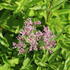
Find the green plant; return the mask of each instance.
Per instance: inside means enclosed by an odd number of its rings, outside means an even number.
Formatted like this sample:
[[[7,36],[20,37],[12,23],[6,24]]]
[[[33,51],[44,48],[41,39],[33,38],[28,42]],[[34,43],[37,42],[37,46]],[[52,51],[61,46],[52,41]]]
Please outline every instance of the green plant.
[[[68,0],[0,0],[0,70],[70,70],[70,1]],[[38,26],[38,30],[39,29],[41,30],[44,25],[46,26],[48,25],[51,30],[56,36],[57,38],[56,37],[57,44],[55,48],[51,50],[55,51],[53,52],[55,53],[50,54],[46,51],[44,51],[44,53],[41,51],[36,52],[32,52],[20,55],[17,55],[18,51],[17,53],[16,49],[11,48],[13,47],[12,44],[13,41],[17,42],[16,37],[18,34],[23,25],[23,22],[28,18],[32,18],[34,22],[35,21],[41,20],[40,21],[42,22],[42,26]]]

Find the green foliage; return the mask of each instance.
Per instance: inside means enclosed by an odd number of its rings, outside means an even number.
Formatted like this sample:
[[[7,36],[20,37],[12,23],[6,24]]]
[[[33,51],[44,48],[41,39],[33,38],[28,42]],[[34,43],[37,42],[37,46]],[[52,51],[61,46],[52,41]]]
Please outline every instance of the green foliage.
[[[70,70],[70,1],[68,0],[0,0],[0,70]],[[55,48],[51,49],[53,50],[53,53],[51,54],[47,51],[43,50],[42,52],[41,50],[37,52],[30,52],[25,54],[19,55],[18,55],[16,50],[14,48],[13,50],[12,42],[15,41],[16,41],[16,37],[23,26],[24,25],[23,22],[28,18],[32,18],[33,21],[40,20],[42,23],[42,28],[44,24],[45,25],[48,25],[52,31],[56,36],[56,39],[54,39],[58,42],[57,43],[55,47]],[[40,43],[40,45],[45,44],[41,41],[40,41],[39,45]],[[40,26],[39,29],[42,29]]]

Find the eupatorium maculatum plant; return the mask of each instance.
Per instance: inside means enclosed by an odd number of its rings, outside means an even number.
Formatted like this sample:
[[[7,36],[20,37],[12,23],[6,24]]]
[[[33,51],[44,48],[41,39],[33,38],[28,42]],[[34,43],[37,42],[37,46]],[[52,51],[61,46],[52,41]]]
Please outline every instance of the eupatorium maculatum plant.
[[[55,35],[53,33],[49,28],[48,26],[43,26],[43,30],[37,30],[36,26],[39,25],[41,25],[41,22],[40,21],[32,22],[30,18],[28,19],[24,22],[24,25],[18,36],[16,38],[18,39],[18,43],[13,42],[14,49],[15,48],[17,48],[19,52],[19,54],[22,54],[26,52],[32,51],[45,50],[43,49],[50,51],[48,52],[52,53],[51,47],[52,48],[56,45],[56,41],[53,39],[55,39]]]

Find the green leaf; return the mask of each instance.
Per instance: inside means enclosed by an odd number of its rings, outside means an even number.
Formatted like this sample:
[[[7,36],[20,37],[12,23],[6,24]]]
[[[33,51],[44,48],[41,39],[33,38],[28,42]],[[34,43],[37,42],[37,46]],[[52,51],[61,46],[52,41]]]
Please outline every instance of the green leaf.
[[[51,11],[55,11],[61,7],[61,5],[67,0],[53,0],[53,4],[51,8]]]
[[[29,68],[27,67],[31,67],[30,64],[30,60],[31,59],[28,58],[24,59],[23,64],[23,65],[20,70],[24,70]]]
[[[14,69],[10,68],[11,67],[7,64],[3,64],[5,65],[0,66],[0,70],[12,70]]]
[[[4,37],[3,36],[1,32],[0,33],[0,44],[1,44],[6,47],[9,47],[9,44],[6,38]]]
[[[46,63],[49,57],[47,56],[49,55],[47,50],[43,55],[41,62],[45,63],[45,61]]]
[[[21,0],[18,2],[19,1],[14,2],[17,4],[17,7],[14,12],[15,14],[21,12],[23,10],[24,6],[23,7],[24,3],[25,0]]]
[[[70,57],[65,61],[64,70],[69,70],[70,68]]]
[[[60,40],[59,42],[62,48],[64,48],[68,50],[70,50],[70,45],[67,44]]]
[[[39,66],[38,65],[37,70],[41,70],[41,67]]]
[[[54,11],[53,14],[56,15],[68,14],[70,13],[70,9],[62,9],[60,10]]]
[[[0,3],[0,10],[5,9],[11,10],[15,10],[16,6],[13,6],[9,4],[5,3]]]
[[[8,61],[11,67],[12,66],[16,66],[14,65],[18,64],[19,60],[18,58],[11,58],[13,59],[9,60]]]

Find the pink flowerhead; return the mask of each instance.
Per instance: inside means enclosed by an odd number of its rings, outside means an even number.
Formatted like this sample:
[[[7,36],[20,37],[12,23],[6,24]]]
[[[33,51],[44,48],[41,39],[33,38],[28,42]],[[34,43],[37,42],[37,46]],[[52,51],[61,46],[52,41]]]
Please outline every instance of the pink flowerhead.
[[[38,37],[43,36],[43,34],[40,30],[39,32],[36,32],[36,36]]]
[[[35,43],[31,43],[30,46],[31,44],[29,51],[38,50],[36,41]]]
[[[25,20],[25,25],[28,26],[33,24],[30,18],[28,19],[27,20],[26,22]]]
[[[32,45],[31,47],[30,45],[29,51],[32,51],[33,49]]]
[[[21,42],[19,42],[17,45],[18,48],[21,48],[25,45]]]
[[[33,23],[35,24],[41,24],[41,22],[40,21],[36,21],[36,22]]]
[[[19,34],[16,38],[18,39],[16,40],[24,40],[22,36],[20,35]]]
[[[49,39],[44,37],[44,42],[47,43],[49,42]]]
[[[44,26],[44,31],[47,32],[49,28]]]
[[[13,43],[13,48],[17,48],[16,45],[17,45],[14,41]]]
[[[17,43],[13,42],[13,46],[16,46],[16,44]]]
[[[24,33],[26,32],[22,31],[19,33],[23,35],[22,36],[26,34]]]
[[[25,52],[24,48],[21,48],[17,51],[19,51],[19,54],[23,54]]]
[[[55,40],[51,40],[53,41],[50,41],[47,45],[51,47],[54,47],[56,45],[56,41]]]
[[[29,31],[29,32],[34,28],[31,26],[25,26],[24,31]]]
[[[40,31],[36,32],[35,36],[36,35],[37,42],[39,40],[40,40],[43,35],[44,34]]]
[[[17,43],[17,45],[14,41],[13,44],[14,48],[20,48],[24,47],[24,44],[21,42]]]

